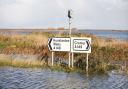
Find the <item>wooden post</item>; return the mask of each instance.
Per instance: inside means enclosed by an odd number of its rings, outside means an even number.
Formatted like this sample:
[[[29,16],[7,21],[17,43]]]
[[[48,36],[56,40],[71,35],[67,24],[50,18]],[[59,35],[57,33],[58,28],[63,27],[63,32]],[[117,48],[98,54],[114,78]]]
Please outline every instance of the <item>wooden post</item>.
[[[70,51],[69,53],[69,64],[68,65],[70,69],[70,60],[71,62]]]
[[[86,61],[86,71],[88,74],[88,54],[87,52]]]
[[[74,53],[72,51],[72,69],[74,66]]]
[[[54,52],[52,52],[52,67],[54,63]]]

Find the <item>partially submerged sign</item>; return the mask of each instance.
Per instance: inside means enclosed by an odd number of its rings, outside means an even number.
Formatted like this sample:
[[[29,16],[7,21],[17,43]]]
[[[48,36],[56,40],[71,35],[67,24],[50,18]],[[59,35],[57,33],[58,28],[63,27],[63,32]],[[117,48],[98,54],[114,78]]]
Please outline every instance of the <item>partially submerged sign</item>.
[[[56,37],[54,38],[49,38],[48,42],[48,46],[50,51],[70,51],[70,38],[60,38],[62,37],[58,38],[60,37]]]
[[[71,52],[82,53],[91,53],[91,38],[85,38],[75,37],[71,37]]]

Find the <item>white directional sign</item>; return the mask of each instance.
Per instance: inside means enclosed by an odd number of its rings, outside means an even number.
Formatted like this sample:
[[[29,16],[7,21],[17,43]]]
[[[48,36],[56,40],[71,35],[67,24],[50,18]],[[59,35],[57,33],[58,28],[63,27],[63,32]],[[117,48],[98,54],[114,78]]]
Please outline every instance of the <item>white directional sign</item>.
[[[91,38],[82,38],[78,37],[80,38],[72,37],[71,38],[71,52],[84,53],[91,53]]]
[[[48,46],[50,51],[69,51],[79,53],[91,53],[91,38],[76,37],[66,38],[61,38],[57,37],[59,38],[56,37],[54,38],[49,38],[48,42]]]
[[[59,38],[55,37],[57,38],[49,38],[48,42],[48,46],[50,51],[70,51],[70,38]]]

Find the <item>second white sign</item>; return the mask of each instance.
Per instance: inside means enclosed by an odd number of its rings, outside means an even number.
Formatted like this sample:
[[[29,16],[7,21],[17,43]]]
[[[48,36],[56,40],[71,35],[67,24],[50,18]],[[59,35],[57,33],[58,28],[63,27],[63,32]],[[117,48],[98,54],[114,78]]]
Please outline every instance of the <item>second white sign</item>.
[[[71,52],[82,53],[91,53],[91,38],[86,38],[84,37],[85,38],[81,37],[83,38],[78,37],[80,38],[75,37],[71,37]]]

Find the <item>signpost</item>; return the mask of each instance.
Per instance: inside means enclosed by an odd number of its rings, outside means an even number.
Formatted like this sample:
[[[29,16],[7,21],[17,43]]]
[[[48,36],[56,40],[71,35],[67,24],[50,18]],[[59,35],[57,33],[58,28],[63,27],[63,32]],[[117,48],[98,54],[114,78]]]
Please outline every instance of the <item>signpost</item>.
[[[53,67],[54,57],[54,51],[65,51],[69,52],[69,67],[70,67],[70,64],[72,64],[72,68],[74,65],[73,66],[74,62],[74,55],[73,53],[87,53],[86,60],[86,70],[88,73],[88,53],[91,53],[91,38],[81,37],[71,37],[71,25],[70,27],[71,23],[72,15],[72,10],[68,10],[69,25],[69,37],[66,38],[58,37],[49,38],[48,43],[48,47],[51,52],[52,50],[52,65]],[[71,60],[71,56],[72,58],[72,60]],[[72,61],[72,63],[70,63],[71,61]],[[72,56],[71,55],[72,52]]]
[[[57,38],[49,38],[48,41],[48,47],[50,51],[52,51],[52,65],[53,67],[54,57],[54,52],[53,51],[70,51],[70,38],[61,38],[57,37],[59,38],[55,37]]]
[[[74,65],[73,66],[74,61],[74,57],[73,53],[87,53],[87,58],[86,65],[87,63],[86,70],[88,70],[88,53],[91,53],[91,38],[81,37],[74,37],[68,38],[57,37],[53,38],[49,38],[48,43],[49,50],[52,51],[52,65],[53,67],[54,55],[53,51],[63,51],[72,52],[72,57],[71,55],[72,59],[72,68]],[[70,61],[70,55],[69,58],[69,66],[70,68],[70,63],[71,59]]]
[[[91,53],[91,38],[87,38],[83,37],[85,38],[81,37],[71,37],[71,52],[78,53]]]
[[[72,10],[70,9],[70,10],[68,10],[68,18],[69,18],[69,37],[71,37],[71,19],[72,19]],[[70,65],[71,63],[70,62],[71,62],[71,52],[69,52],[69,64],[68,65],[70,69]],[[73,53],[72,53],[72,56],[73,56]],[[72,58],[73,61],[73,58]],[[72,64],[74,64],[72,63]],[[73,66],[73,65],[72,66]]]
[[[52,67],[54,63],[54,52],[52,52]]]
[[[70,38],[66,38],[57,37],[53,38],[49,38],[48,42],[48,46],[50,51],[70,51]]]
[[[86,60],[86,70],[88,74],[88,53],[91,53],[91,38],[89,38],[81,37],[83,38],[79,37],[71,37],[71,52],[76,53],[87,53]],[[73,54],[72,57],[73,59]],[[73,60],[72,61],[73,63]],[[73,64],[72,63],[72,65],[73,65]]]

